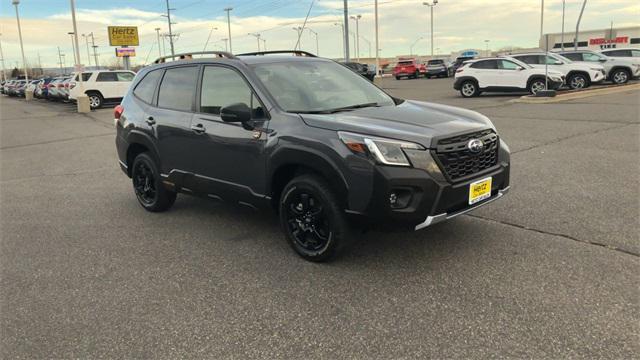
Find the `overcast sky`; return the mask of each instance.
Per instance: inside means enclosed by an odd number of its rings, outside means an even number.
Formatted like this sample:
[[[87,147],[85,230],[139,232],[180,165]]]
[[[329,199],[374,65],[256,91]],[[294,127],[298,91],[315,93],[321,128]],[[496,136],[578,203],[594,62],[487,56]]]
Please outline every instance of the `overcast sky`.
[[[236,53],[257,50],[257,39],[247,33],[260,33],[269,49],[291,49],[295,45],[297,34],[293,27],[302,23],[312,1],[270,0],[171,0],[171,6],[176,9],[172,15],[174,33],[179,35],[175,44],[176,52],[203,50],[207,37],[212,34],[207,50],[223,50],[227,31],[225,7],[233,7],[231,18],[233,49]],[[470,48],[485,48],[484,40],[488,38],[491,50],[509,46],[533,47],[538,45],[540,20],[540,0],[440,0],[434,10],[434,44],[440,54]],[[114,61],[114,48],[108,46],[107,25],[134,25],[139,27],[141,42],[134,63],[151,61],[159,55],[154,28],[158,27],[167,32],[166,18],[161,16],[165,10],[165,0],[76,0],[79,33],[94,33],[102,65]],[[43,67],[56,67],[58,62],[57,47],[66,55],[68,65],[72,58],[70,32],[72,27],[68,0],[21,0],[20,11],[23,36],[27,61],[36,64],[39,53]],[[429,8],[417,0],[380,0],[380,45],[382,57],[407,54],[412,43],[416,42],[414,53],[427,54],[429,47]],[[582,30],[608,28],[613,20],[614,27],[640,25],[640,0],[588,0],[581,26]],[[341,27],[334,24],[342,22],[342,0],[316,0],[310,14],[308,26],[319,34],[319,52],[321,56],[342,57]],[[20,59],[15,12],[10,0],[0,0],[0,33],[7,67],[14,67]],[[373,54],[374,31],[373,0],[350,0],[350,15],[363,15],[360,24],[360,55],[366,57],[369,53],[369,40]],[[545,0],[545,32],[560,32],[562,0]],[[566,30],[574,29],[582,0],[566,0]],[[302,37],[302,49],[316,52],[316,42],[313,33],[306,31]],[[84,39],[80,37],[82,63],[87,64],[87,54]],[[355,22],[351,21],[351,31],[356,32]]]

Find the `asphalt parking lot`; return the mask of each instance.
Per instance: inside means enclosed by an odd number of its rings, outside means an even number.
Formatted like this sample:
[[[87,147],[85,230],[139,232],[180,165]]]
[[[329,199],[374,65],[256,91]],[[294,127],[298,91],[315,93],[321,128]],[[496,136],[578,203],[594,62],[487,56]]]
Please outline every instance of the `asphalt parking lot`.
[[[102,109],[87,115],[75,114],[73,105],[0,97],[0,229],[0,358],[13,358],[448,358],[491,357],[530,358],[634,358],[640,351],[639,261],[640,249],[640,90],[550,104],[515,104],[512,95],[490,95],[464,100],[451,87],[452,79],[384,80],[381,85],[399,97],[437,102],[474,109],[490,117],[512,150],[511,192],[505,199],[461,217],[418,232],[364,234],[347,254],[328,264],[308,263],[293,253],[285,242],[273,215],[181,195],[167,213],[147,213],[137,204],[129,179],[118,169],[111,109]]]

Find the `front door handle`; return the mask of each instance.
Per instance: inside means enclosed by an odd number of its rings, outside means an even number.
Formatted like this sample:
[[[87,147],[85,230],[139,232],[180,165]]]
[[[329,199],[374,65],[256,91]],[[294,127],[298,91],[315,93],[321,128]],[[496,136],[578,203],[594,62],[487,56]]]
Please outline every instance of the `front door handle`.
[[[191,130],[199,134],[205,133],[206,129],[202,124],[197,124],[192,126],[191,125]]]
[[[152,125],[156,124],[156,122],[152,116],[150,116],[145,120],[148,125]]]

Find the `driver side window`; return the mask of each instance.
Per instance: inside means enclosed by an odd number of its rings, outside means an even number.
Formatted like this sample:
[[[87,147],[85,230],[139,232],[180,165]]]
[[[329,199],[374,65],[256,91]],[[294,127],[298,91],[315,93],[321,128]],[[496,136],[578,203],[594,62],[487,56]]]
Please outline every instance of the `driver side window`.
[[[517,70],[519,66],[515,63],[511,61],[505,60],[500,60],[499,63],[499,68],[505,70]]]
[[[264,116],[264,112],[260,103],[255,95],[242,76],[235,71],[229,68],[214,66],[206,66],[203,73],[201,94],[200,97],[200,112],[219,115],[221,108],[238,103],[243,103],[252,109],[253,117],[259,117]]]

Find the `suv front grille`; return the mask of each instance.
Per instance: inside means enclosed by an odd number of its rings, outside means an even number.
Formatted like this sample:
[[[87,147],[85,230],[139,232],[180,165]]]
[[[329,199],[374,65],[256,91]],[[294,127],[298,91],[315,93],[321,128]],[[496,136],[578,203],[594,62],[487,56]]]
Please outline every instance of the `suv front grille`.
[[[436,147],[436,156],[440,164],[442,170],[451,180],[455,180],[466,177],[490,168],[497,165],[499,140],[497,135],[491,129],[482,131],[439,140]],[[484,144],[484,148],[481,152],[474,154],[468,149],[467,145],[471,139],[480,139]]]

